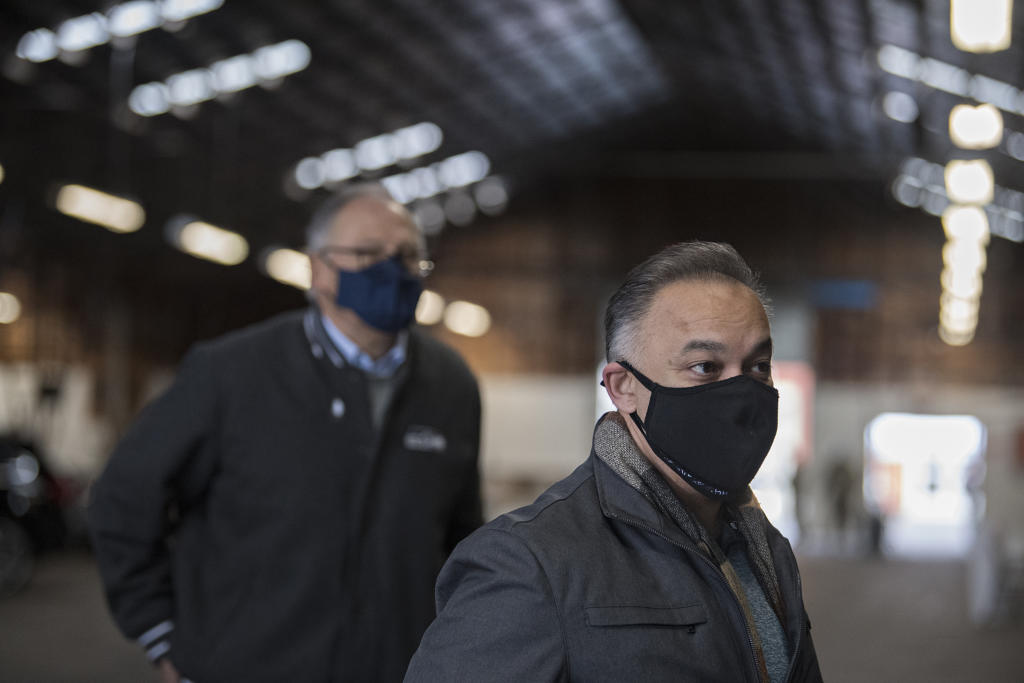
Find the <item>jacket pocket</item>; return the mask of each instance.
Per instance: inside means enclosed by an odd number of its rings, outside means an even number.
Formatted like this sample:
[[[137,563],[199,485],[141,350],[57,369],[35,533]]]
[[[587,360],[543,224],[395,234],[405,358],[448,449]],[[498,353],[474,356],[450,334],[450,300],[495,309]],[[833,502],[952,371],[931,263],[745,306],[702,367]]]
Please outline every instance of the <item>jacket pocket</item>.
[[[641,625],[675,626],[680,627],[693,626],[707,622],[707,614],[704,606],[700,604],[662,607],[619,605],[613,606],[585,606],[586,622],[590,627],[607,627]]]

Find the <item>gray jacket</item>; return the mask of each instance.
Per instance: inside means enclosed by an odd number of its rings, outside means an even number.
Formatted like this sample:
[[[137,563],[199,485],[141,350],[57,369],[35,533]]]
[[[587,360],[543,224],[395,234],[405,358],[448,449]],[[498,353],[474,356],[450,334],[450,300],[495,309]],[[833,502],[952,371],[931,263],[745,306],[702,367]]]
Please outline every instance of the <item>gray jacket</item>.
[[[443,569],[437,587],[438,617],[428,629],[406,675],[406,681],[758,681],[758,672],[742,609],[719,568],[668,517],[592,452],[591,457],[567,478],[554,485],[533,504],[497,518],[461,543]],[[765,520],[768,542],[784,604],[791,659],[788,681],[819,681],[821,677],[802,600],[799,572],[789,543]]]

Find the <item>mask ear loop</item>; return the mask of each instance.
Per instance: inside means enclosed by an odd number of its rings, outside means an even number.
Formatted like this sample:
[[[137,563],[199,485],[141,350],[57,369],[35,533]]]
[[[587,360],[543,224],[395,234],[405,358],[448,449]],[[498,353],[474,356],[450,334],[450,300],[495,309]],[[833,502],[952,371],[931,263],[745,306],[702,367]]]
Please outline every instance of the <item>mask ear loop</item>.
[[[648,406],[648,413],[654,401],[655,389],[659,386],[632,366],[629,362],[623,359],[615,361],[626,369],[646,388],[651,392],[651,400]],[[630,412],[630,417],[640,430],[646,440],[647,436],[647,432],[645,424],[636,411]]]
[[[644,387],[653,392],[659,385],[640,372],[627,361],[623,359],[616,362],[628,370]]]

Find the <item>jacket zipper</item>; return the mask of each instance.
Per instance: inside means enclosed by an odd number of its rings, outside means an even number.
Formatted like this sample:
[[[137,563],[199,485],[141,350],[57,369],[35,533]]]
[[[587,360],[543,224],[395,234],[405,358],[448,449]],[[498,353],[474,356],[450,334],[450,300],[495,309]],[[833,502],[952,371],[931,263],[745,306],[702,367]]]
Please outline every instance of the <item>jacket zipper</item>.
[[[722,582],[738,607],[743,615],[743,609],[724,576],[720,568],[704,555],[695,547],[689,547],[670,538],[654,528],[640,522],[620,517],[612,513],[606,513],[612,518],[627,524],[647,531],[677,547],[697,557],[713,569],[715,574]],[[747,637],[748,646],[753,664],[756,678],[760,681],[757,663],[757,658],[752,634],[744,616],[743,620],[745,633]]]

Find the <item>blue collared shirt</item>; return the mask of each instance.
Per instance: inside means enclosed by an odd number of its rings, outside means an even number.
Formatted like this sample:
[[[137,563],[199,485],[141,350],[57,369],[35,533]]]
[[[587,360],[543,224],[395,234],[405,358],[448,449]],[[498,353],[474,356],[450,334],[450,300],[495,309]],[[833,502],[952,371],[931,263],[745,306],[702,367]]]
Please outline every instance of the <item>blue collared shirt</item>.
[[[347,363],[364,371],[374,377],[383,379],[392,377],[406,360],[408,341],[408,330],[403,330],[398,333],[395,343],[384,355],[375,360],[362,350],[351,340],[333,325],[327,316],[321,314],[321,321],[328,336],[345,359]]]

